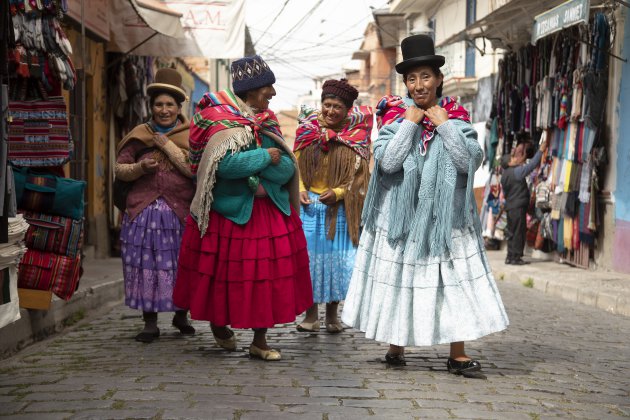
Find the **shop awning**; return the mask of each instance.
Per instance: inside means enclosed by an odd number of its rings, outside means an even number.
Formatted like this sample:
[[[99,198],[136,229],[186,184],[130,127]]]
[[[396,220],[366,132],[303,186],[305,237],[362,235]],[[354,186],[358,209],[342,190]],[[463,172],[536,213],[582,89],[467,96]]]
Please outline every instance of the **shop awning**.
[[[565,2],[567,0],[532,0],[528,1],[512,0],[510,2],[475,22],[462,31],[440,42],[437,47],[444,46],[463,41],[471,41],[481,37],[489,40],[494,48],[517,48],[530,42],[533,23],[536,16]],[[591,0],[591,6],[601,4],[603,0]]]
[[[131,53],[138,55],[181,57],[182,56],[195,56],[200,51],[194,40],[186,38],[184,30],[180,21],[182,14],[169,8],[156,0],[111,0],[110,31],[110,41],[107,47],[108,51]]]

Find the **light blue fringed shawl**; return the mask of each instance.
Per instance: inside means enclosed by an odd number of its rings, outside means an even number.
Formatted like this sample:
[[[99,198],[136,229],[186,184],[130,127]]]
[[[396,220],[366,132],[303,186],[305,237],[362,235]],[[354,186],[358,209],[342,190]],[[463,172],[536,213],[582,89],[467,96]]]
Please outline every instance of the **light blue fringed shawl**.
[[[479,238],[481,229],[476,216],[473,188],[474,174],[480,162],[479,155],[480,149],[478,145],[466,144],[470,155],[465,196],[465,204],[462,209],[455,208],[454,201],[457,176],[457,171],[437,129],[425,156],[421,155],[419,146],[420,136],[412,141],[411,151],[403,162],[402,170],[403,176],[401,180],[394,183],[390,190],[388,241],[392,247],[402,243],[410,258],[421,258],[431,256],[441,256],[445,251],[450,250],[452,229],[473,225]],[[362,215],[362,223],[365,228],[374,231],[377,213],[375,206],[379,205],[383,191],[383,177],[392,176],[379,171],[379,161],[383,156],[387,145],[394,137],[400,126],[400,122],[394,122],[380,129],[378,137],[374,144],[375,167],[371,177]],[[470,124],[459,120],[449,120],[455,124],[459,132],[468,132],[476,137],[476,133]]]

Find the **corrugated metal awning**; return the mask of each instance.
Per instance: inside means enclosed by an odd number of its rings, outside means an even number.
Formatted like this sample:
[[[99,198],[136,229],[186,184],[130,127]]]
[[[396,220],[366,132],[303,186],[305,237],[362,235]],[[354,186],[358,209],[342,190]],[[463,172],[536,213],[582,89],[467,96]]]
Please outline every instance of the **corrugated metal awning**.
[[[534,0],[526,1],[513,0],[470,25],[465,29],[454,35],[438,43],[437,48],[462,41],[472,41],[478,38],[484,38],[490,41],[494,48],[517,48],[530,42],[534,18],[540,14],[565,2],[567,0]],[[604,2],[601,0],[591,0],[591,5],[597,5]]]

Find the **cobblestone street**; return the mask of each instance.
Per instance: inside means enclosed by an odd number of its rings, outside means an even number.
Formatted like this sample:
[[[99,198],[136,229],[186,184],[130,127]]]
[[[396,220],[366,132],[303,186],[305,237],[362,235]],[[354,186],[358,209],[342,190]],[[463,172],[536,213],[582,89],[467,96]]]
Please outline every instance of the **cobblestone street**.
[[[291,324],[270,331],[269,343],[282,350],[283,361],[265,362],[249,359],[246,350],[252,336],[250,331],[237,331],[241,351],[229,353],[217,348],[207,323],[194,322],[199,334],[191,338],[183,338],[170,326],[171,314],[160,315],[162,337],[149,346],[132,340],[141,326],[140,314],[120,306],[101,318],[82,323],[53,338],[35,345],[0,363],[0,415],[27,419],[142,418],[163,419],[186,418],[213,419],[370,419],[452,418],[507,419],[580,418],[601,419],[630,417],[630,346],[630,318],[606,313],[601,310],[564,301],[514,283],[499,281],[511,322],[509,330],[468,344],[468,353],[482,362],[488,380],[468,379],[447,374],[445,367],[448,346],[409,349],[405,368],[388,368],[382,361],[387,346],[363,338],[361,333],[349,330],[339,335],[298,333]]]

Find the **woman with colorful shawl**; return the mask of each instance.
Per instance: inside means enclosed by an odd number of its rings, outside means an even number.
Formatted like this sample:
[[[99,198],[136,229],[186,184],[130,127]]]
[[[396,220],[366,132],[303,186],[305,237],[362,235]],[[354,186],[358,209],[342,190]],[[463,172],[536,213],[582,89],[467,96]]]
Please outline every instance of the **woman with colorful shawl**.
[[[161,335],[157,324],[158,312],[176,311],[172,323],[183,335],[193,335],[196,331],[189,323],[186,310],[173,304],[173,289],[176,279],[177,261],[184,224],[194,192],[194,187],[188,159],[189,122],[181,113],[181,105],[186,99],[181,76],[176,70],[167,68],[156,71],[155,82],[147,86],[152,114],[151,121],[134,128],[119,144],[115,172],[116,180],[130,183],[131,188],[124,199],[124,212],[120,236],[125,288],[125,302],[129,307],[142,310],[145,327],[134,339],[148,344]]]
[[[345,80],[326,80],[322,89],[322,112],[303,107],[300,114],[294,149],[300,167],[300,201],[302,205],[300,213],[308,245],[311,278],[313,283],[314,305],[307,310],[304,320],[297,326],[298,331],[307,332],[320,331],[318,303],[326,303],[325,328],[330,333],[340,333],[343,329],[337,314],[338,302],[345,299],[359,239],[360,227],[360,217],[369,180],[370,140],[373,117],[371,107],[351,107],[359,92]]]
[[[237,60],[232,63],[233,93],[229,90],[206,94],[199,104],[199,111],[194,115],[190,133],[190,158],[193,173],[197,175],[197,188],[186,225],[179,260],[178,279],[174,294],[175,304],[190,309],[192,319],[209,320],[216,343],[225,350],[236,351],[236,334],[229,327],[254,329],[254,337],[249,349],[250,356],[268,361],[281,360],[281,353],[267,345],[266,330],[276,324],[293,322],[296,316],[312,305],[312,289],[308,266],[308,254],[302,224],[296,211],[299,207],[297,163],[290,149],[285,143],[275,115],[267,106],[274,94],[275,75],[258,55]]]
[[[467,111],[453,98],[442,96],[443,75],[440,70],[445,58],[435,54],[432,38],[424,35],[416,35],[403,39],[401,46],[404,61],[396,65],[397,72],[402,74],[408,93],[408,98],[388,96],[379,103],[377,113],[380,129],[378,138],[374,143],[375,166],[371,178],[362,216],[363,229],[352,277],[342,316],[346,324],[365,332],[367,337],[391,344],[384,359],[391,365],[406,365],[404,350],[406,346],[427,346],[450,342],[450,355],[447,361],[447,370],[456,375],[481,376],[481,364],[466,354],[463,343],[507,328],[508,319],[485,253],[473,192],[473,178],[484,157]]]

